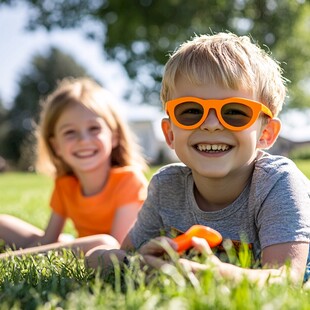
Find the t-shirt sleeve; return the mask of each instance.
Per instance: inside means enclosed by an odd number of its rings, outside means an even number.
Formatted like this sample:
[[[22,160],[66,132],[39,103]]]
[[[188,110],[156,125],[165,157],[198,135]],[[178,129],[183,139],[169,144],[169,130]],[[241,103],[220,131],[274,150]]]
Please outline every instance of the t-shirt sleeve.
[[[134,226],[130,232],[129,235],[132,243],[136,249],[140,248],[145,242],[160,235],[160,227],[163,227],[163,223],[160,214],[159,210],[160,202],[159,203],[160,197],[158,190],[158,180],[156,176],[152,178],[152,179],[148,187],[148,191],[147,198],[142,207],[138,215],[138,218]]]
[[[117,204],[118,208],[131,204],[136,203],[141,206],[146,198],[147,194],[147,181],[145,177],[142,172],[129,171],[118,183],[117,188]]]
[[[296,170],[297,171],[289,171],[281,173],[281,177],[274,184],[263,202],[257,217],[257,221],[259,237],[262,249],[270,245],[281,243],[298,241],[303,242],[310,242],[310,184],[308,180]]]

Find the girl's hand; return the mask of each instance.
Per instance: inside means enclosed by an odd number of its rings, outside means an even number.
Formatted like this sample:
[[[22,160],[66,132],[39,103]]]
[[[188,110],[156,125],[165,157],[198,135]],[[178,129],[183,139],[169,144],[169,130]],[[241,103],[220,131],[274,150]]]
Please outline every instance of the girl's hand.
[[[107,270],[114,267],[113,257],[114,258],[116,258],[119,262],[123,262],[126,256],[126,252],[124,250],[116,249],[107,249],[107,247],[103,246],[98,246],[88,251],[85,256],[84,261],[86,267],[95,269],[99,268],[103,268]]]

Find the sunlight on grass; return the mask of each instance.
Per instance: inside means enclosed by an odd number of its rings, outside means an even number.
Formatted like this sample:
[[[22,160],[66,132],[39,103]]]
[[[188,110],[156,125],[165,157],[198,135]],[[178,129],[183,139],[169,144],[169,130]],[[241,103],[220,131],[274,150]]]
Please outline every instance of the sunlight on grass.
[[[209,265],[206,257],[191,257],[196,261],[205,263],[209,266],[207,270],[196,275],[181,268],[176,260],[176,256],[170,255],[173,265],[166,265],[161,271],[149,270],[142,266],[138,255],[131,257],[129,266],[115,266],[115,270],[103,273],[85,269],[83,258],[79,258],[69,251],[64,251],[59,253],[51,252],[46,255],[38,255],[15,258],[0,261],[0,299],[1,309],[158,309],[270,309],[274,310],[291,309],[309,309],[310,299],[310,284],[306,285],[302,288],[291,285],[288,280],[277,284],[267,284],[261,287],[244,279],[238,284],[218,278],[213,266]],[[40,175],[28,173],[2,173],[0,177],[1,203],[0,212],[15,215],[41,228],[45,228],[50,212],[49,201],[53,186],[53,180]],[[250,254],[246,246],[237,258],[235,252],[226,251],[228,260],[240,266],[249,268],[251,263]],[[310,162],[298,161],[297,165],[309,178],[310,174]],[[148,180],[159,167],[153,167],[147,174]],[[73,227],[68,224],[66,232],[74,232]]]
[[[65,250],[59,253],[51,252],[47,255],[17,258],[0,262],[0,302],[2,309],[34,309],[38,307],[42,309],[178,309],[268,309],[276,310],[289,309],[307,309],[310,299],[308,290],[292,286],[287,282],[276,284],[266,284],[263,288],[244,279],[238,284],[218,278],[213,266],[209,264],[205,257],[198,257],[197,261],[204,262],[210,268],[196,275],[179,267],[177,263],[166,267],[161,270],[148,270],[140,264],[140,259],[138,255],[131,258],[129,266],[115,266],[115,271],[103,274],[84,268],[83,259],[78,258],[69,251]]]
[[[309,180],[310,178],[310,161],[308,160],[296,160],[294,161],[299,169],[306,175]]]
[[[10,214],[28,222],[42,229],[45,229],[50,215],[51,210],[49,206],[50,198],[53,187],[53,180],[45,176],[32,173],[2,173],[0,176],[1,202],[0,209],[0,213]],[[64,231],[67,233],[75,234],[75,231],[71,222],[67,221]]]

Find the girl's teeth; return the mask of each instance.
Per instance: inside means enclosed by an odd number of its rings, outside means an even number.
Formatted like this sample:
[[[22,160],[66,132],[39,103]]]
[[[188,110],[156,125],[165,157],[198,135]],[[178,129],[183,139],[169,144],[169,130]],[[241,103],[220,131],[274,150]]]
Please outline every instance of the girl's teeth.
[[[81,157],[85,157],[90,156],[94,154],[94,151],[80,151],[82,152],[78,152],[76,155]]]

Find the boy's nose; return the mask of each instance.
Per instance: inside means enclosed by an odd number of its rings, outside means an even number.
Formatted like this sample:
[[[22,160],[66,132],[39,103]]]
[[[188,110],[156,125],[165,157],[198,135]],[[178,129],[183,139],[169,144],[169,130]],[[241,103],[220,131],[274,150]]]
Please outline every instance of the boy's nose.
[[[200,127],[203,130],[207,130],[212,132],[218,130],[223,130],[224,128],[220,122],[214,109],[210,109],[206,118]]]

